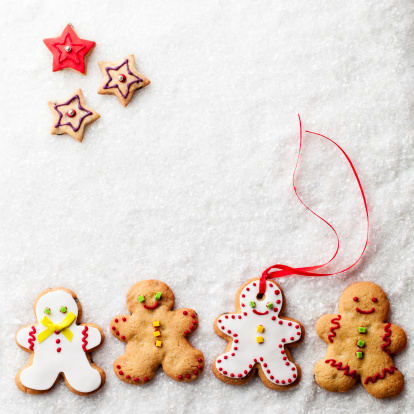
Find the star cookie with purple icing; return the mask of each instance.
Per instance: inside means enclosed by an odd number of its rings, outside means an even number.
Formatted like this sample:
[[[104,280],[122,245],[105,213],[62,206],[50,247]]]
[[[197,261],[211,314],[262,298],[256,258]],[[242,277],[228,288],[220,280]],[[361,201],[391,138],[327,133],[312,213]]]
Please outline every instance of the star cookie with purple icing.
[[[98,90],[98,94],[112,94],[116,96],[124,107],[126,107],[130,101],[134,92],[146,86],[150,83],[150,80],[136,70],[134,55],[129,55],[117,62],[98,62],[103,75],[103,80]]]
[[[81,88],[79,89],[66,100],[56,101],[49,101],[48,105],[53,115],[53,122],[51,130],[52,135],[57,135],[68,134],[79,142],[82,142],[86,126],[101,117],[97,112],[86,106]]]

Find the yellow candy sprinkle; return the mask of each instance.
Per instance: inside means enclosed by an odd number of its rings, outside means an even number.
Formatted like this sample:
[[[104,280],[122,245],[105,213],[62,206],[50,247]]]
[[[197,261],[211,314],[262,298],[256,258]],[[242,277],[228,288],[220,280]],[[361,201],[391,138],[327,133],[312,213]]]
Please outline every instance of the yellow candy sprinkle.
[[[263,337],[259,336],[260,337],[256,337],[257,344],[258,343],[263,343]]]
[[[153,334],[155,337],[160,336],[161,335],[160,331],[154,331]]]
[[[156,327],[160,326],[160,322],[158,321],[153,321],[153,326]]]
[[[162,341],[157,340],[156,342],[156,346],[159,347],[161,347],[162,343]]]
[[[262,333],[264,331],[264,327],[262,325],[258,325],[257,329],[257,333],[258,332]]]

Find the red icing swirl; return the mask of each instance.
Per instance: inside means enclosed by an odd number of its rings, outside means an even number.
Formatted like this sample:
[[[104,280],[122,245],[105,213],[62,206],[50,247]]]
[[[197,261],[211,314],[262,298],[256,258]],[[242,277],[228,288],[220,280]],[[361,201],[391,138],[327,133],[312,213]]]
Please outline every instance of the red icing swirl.
[[[386,332],[382,338],[382,340],[385,342],[382,346],[381,344],[381,349],[388,354],[390,354],[390,350],[388,349],[384,349],[387,347],[391,344],[391,337],[390,339],[391,333],[392,333],[390,329],[391,323],[387,323],[384,328],[385,333]]]
[[[370,382],[374,383],[375,382],[379,379],[384,379],[386,375],[386,373],[393,374],[397,368],[393,366],[392,366],[388,369],[389,368],[385,368],[382,370],[382,374],[376,373],[373,378],[369,376],[365,379],[364,384],[368,384]]]
[[[331,322],[334,326],[331,327],[330,330],[331,333],[328,336],[328,340],[331,342],[329,343],[333,343],[333,339],[332,338],[336,337],[336,333],[335,330],[340,328],[339,320],[341,320],[341,315],[338,315],[338,317],[332,319]]]
[[[87,348],[88,343],[87,339],[88,335],[87,330],[88,332],[88,326],[85,326],[83,331],[82,332],[83,336],[82,341],[83,343],[82,348],[84,352],[87,352],[86,346]]]
[[[348,365],[344,366],[342,366],[342,362],[335,362],[337,361],[333,359],[329,359],[324,362],[327,363],[331,362],[331,364],[330,365],[338,370],[340,370],[344,371],[344,375],[349,376],[350,376],[355,379],[357,379],[358,375],[357,376],[356,370],[350,371],[348,370],[350,369]]]

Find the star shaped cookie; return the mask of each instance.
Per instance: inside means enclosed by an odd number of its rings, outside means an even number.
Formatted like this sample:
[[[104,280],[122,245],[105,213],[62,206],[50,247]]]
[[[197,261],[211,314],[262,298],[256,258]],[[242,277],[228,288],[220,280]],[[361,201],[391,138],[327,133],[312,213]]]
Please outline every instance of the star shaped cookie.
[[[63,31],[61,35],[55,38],[44,39],[43,41],[53,55],[53,72],[62,70],[66,68],[69,68],[79,72],[84,75],[86,75],[86,71],[85,60],[88,54],[92,51],[96,44],[95,42],[79,38],[73,29],[72,25],[68,24]]]
[[[82,142],[86,126],[101,117],[97,112],[86,106],[81,88],[80,88],[66,100],[62,101],[49,101],[48,105],[54,117],[51,132],[52,135],[57,135],[68,134],[78,141]]]
[[[127,57],[117,62],[98,62],[103,75],[103,80],[98,90],[98,94],[112,94],[116,96],[124,107],[126,107],[130,101],[134,92],[138,89],[145,87],[150,83],[150,80],[136,70],[134,55],[128,55]]]

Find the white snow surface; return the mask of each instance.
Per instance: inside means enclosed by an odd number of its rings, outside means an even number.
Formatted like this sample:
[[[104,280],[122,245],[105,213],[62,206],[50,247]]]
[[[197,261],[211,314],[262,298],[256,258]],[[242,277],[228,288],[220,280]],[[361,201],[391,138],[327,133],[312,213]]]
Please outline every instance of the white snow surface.
[[[411,1],[255,1],[251,0],[87,1],[2,1],[0,16],[1,37],[0,152],[0,309],[5,319],[0,338],[0,401],[2,413],[106,413],[121,412],[198,413],[396,413],[412,412],[414,390],[413,317],[409,307],[413,300],[413,279],[414,116],[413,107],[414,7]],[[227,344],[213,332],[213,321],[218,314],[234,310],[234,296],[239,286],[274,263],[308,267],[328,260],[335,250],[335,239],[328,227],[305,209],[294,195],[291,179],[299,143],[298,112],[305,128],[329,136],[342,146],[354,162],[365,190],[371,219],[369,248],[359,265],[344,274],[325,278],[286,277],[279,280],[288,301],[285,314],[304,323],[307,338],[291,353],[304,372],[301,384],[287,392],[270,391],[256,378],[240,388],[222,383],[212,373],[212,362]],[[322,314],[336,312],[340,295],[347,286],[358,281],[372,281],[382,286],[391,301],[390,321],[405,328],[410,346],[393,360],[405,377],[406,389],[393,400],[375,400],[359,384],[346,394],[334,394],[318,387],[313,378],[313,365],[326,354],[326,345],[315,335],[315,323]],[[126,293],[131,284],[152,277],[168,283],[176,295],[176,307],[194,307],[200,318],[200,326],[190,341],[206,355],[206,369],[198,380],[188,384],[176,383],[160,370],[150,384],[138,388],[119,381],[111,369],[114,359],[123,353],[124,345],[109,333],[109,321],[115,315],[126,312]],[[15,385],[14,376],[30,357],[15,344],[14,335],[21,326],[35,322],[32,306],[37,295],[45,288],[63,286],[76,292],[83,306],[83,321],[101,325],[106,335],[104,346],[92,354],[94,361],[108,373],[103,390],[87,398],[75,395],[60,381],[51,393],[39,396],[23,394]],[[356,260],[364,244],[366,227],[363,206],[356,182],[343,155],[328,141],[306,134],[296,187],[304,201],[336,227],[342,243],[338,257],[327,270],[340,270]],[[82,145],[69,136],[50,136],[52,117],[46,102],[50,99],[65,99],[80,86],[88,105],[102,114],[100,119],[88,128]],[[96,94],[101,80],[98,60],[116,61],[131,53],[135,55],[138,69],[153,82],[135,95],[126,109],[115,97]],[[58,36],[69,21],[81,37],[98,43],[87,62],[87,77],[69,70],[52,73],[52,57],[41,39]]]

